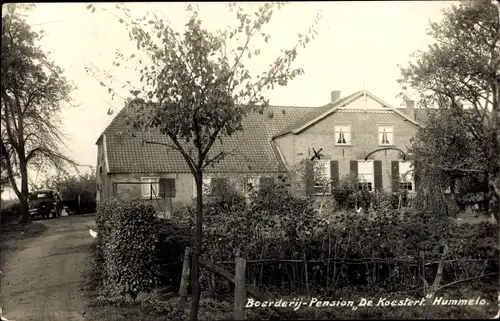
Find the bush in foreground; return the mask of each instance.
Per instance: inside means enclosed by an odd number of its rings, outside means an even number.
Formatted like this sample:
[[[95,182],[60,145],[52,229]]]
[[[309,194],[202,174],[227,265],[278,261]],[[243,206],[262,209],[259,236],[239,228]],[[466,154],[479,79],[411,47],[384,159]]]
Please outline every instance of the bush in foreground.
[[[421,278],[425,277],[427,282],[433,281],[444,242],[449,246],[449,259],[454,261],[445,266],[443,283],[458,281],[482,273],[488,274],[497,269],[498,246],[495,242],[499,233],[487,224],[458,226],[446,218],[411,209],[393,210],[388,205],[363,214],[345,213],[333,221],[328,221],[316,216],[307,200],[293,197],[280,185],[263,189],[257,193],[252,203],[241,209],[222,215],[204,217],[203,255],[213,262],[226,261],[221,266],[232,272],[235,249],[244,250],[248,260],[266,260],[266,263],[247,263],[247,280],[255,286],[262,286],[274,293],[278,289],[283,293],[303,293],[305,289],[305,267],[301,260],[316,261],[307,264],[308,286],[311,291],[326,293],[339,288],[361,287],[380,292],[413,290],[420,291],[422,284]],[[168,240],[168,244],[162,245],[163,263],[182,260],[182,252],[191,242],[190,221],[183,225],[177,220],[164,221],[165,235],[162,240]],[[230,293],[231,287],[221,279],[211,280],[202,275],[202,281],[208,283],[210,289],[219,288],[220,292]],[[180,278],[181,264],[171,264],[163,280]],[[423,252],[423,261],[427,264],[424,271],[420,270],[419,256]],[[283,259],[293,260],[298,262],[284,262]],[[485,277],[478,282],[489,282]]]
[[[0,215],[0,224],[6,224],[17,221],[20,217],[21,207],[20,203],[17,201],[13,201],[5,200],[7,201],[2,201]]]
[[[155,216],[155,210],[153,206],[141,201],[129,201],[113,200],[99,206],[96,221],[99,231],[96,250],[95,265],[102,280],[102,289],[104,294],[110,294],[120,296],[128,295],[134,300],[140,292],[148,292],[156,286],[157,278],[157,272],[155,268],[157,253],[158,235],[157,220]]]

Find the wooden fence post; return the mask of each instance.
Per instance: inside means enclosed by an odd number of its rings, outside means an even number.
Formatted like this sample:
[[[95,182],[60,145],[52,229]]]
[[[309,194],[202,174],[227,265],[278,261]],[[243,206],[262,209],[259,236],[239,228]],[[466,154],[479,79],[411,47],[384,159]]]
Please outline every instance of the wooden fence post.
[[[418,272],[419,270],[418,277],[419,283],[420,285],[420,279],[422,282],[422,292],[424,296],[427,294],[425,271],[425,262],[424,251],[420,250],[419,252],[418,267]]]
[[[200,258],[199,262],[200,266],[207,269],[213,273],[215,273],[235,285],[235,278],[232,274],[210,262]],[[297,314],[292,308],[288,307],[270,306],[269,308],[273,310],[283,316],[294,319],[298,318]],[[246,290],[249,296],[250,296],[261,302],[270,300],[260,293],[252,289],[247,287]]]
[[[443,269],[445,264],[446,257],[448,253],[449,249],[448,245],[445,242],[444,246],[443,253],[442,251],[440,262],[439,260],[438,270],[435,277],[434,281],[430,288],[429,292],[430,296],[427,301],[430,301],[434,299],[435,294],[439,288],[440,283],[442,278]]]
[[[186,247],[184,254],[181,281],[179,292],[180,297],[179,300],[179,306],[182,310],[186,302],[187,298],[187,290],[189,279],[190,274],[191,256],[191,249],[190,247]]]
[[[305,280],[306,290],[308,297],[310,297],[309,284],[308,272],[306,256],[305,251],[303,254],[303,258],[304,270]]]
[[[235,287],[234,316],[234,320],[245,320],[245,316],[244,309],[246,298],[246,284],[245,275],[246,265],[246,261],[242,254],[238,251],[235,258]]]

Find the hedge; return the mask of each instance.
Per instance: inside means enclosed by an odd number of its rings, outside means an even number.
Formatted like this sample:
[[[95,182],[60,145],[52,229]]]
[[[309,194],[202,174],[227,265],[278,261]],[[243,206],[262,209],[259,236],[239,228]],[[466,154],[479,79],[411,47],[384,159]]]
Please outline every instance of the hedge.
[[[227,261],[223,268],[232,271],[235,250],[239,248],[245,252],[248,260],[265,259],[276,262],[247,265],[247,283],[269,287],[278,287],[283,291],[291,293],[305,291],[303,263],[290,263],[279,261],[284,259],[301,260],[305,257],[309,261],[317,261],[308,265],[309,290],[322,292],[328,289],[353,286],[382,291],[394,291],[417,290],[421,283],[417,276],[419,266],[409,266],[418,263],[419,253],[423,253],[426,264],[440,260],[443,243],[449,245],[448,259],[455,261],[446,265],[443,283],[451,282],[473,276],[484,268],[485,273],[498,270],[498,231],[488,223],[473,225],[468,224],[456,225],[449,220],[424,211],[408,210],[397,211],[386,207],[376,209],[369,214],[358,214],[353,211],[345,212],[334,221],[328,221],[315,215],[310,201],[293,196],[280,186],[274,186],[257,192],[250,205],[239,204],[230,212],[222,209],[217,216],[217,203],[207,198],[205,206],[202,255],[214,262]],[[181,271],[180,261],[185,247],[192,244],[193,208],[188,207],[174,213],[175,220],[164,220],[161,229],[161,243],[158,254],[162,265],[168,267],[163,270],[162,283],[177,286]],[[433,280],[437,264],[425,266],[425,277],[430,284]],[[218,278],[215,284],[222,291],[227,291],[231,288]],[[349,262],[326,265],[326,260],[334,260]],[[204,277],[201,281],[208,285],[215,283]],[[359,264],[356,260],[369,262]]]
[[[120,296],[128,295],[134,300],[140,292],[148,292],[154,288],[157,282],[156,257],[158,241],[158,230],[154,207],[144,202],[135,200],[131,201],[125,201],[114,199],[99,205],[97,213],[96,222],[98,229],[97,247],[98,253],[94,263],[102,279],[102,292],[107,295]]]
[[[14,201],[16,202],[7,205],[3,204],[1,205],[3,205],[0,212],[0,224],[5,224],[9,223],[14,222],[20,219],[21,211],[21,205],[18,201]],[[10,201],[4,201],[3,202],[7,203]]]

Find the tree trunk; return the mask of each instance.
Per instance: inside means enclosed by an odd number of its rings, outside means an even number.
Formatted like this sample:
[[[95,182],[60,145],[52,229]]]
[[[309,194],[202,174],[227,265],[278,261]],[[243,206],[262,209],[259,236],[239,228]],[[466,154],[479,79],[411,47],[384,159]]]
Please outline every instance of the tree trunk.
[[[500,204],[500,196],[497,192],[495,188],[496,181],[498,180],[497,175],[498,177],[498,173],[491,173],[489,179],[489,193],[488,197],[489,199],[488,214],[498,222],[500,220],[499,216]]]
[[[194,245],[191,265],[192,277],[192,298],[190,316],[190,321],[196,321],[198,316],[199,303],[201,295],[201,291],[199,281],[199,266],[198,262],[201,250],[202,230],[202,215],[203,205],[202,201],[203,179],[202,180],[203,175],[201,171],[198,171],[195,176],[196,188],[197,192],[196,209],[196,223],[195,240]]]
[[[21,224],[26,224],[30,222],[29,204],[27,199],[24,199],[24,197],[20,200],[20,204],[21,214],[19,222]]]
[[[20,223],[25,224],[30,222],[30,218],[28,198],[29,194],[28,183],[28,177],[27,164],[23,156],[21,154],[19,165],[20,165],[21,183],[21,188],[20,195],[17,195],[21,205],[21,214]]]
[[[493,164],[492,177],[490,177],[491,190],[490,195],[490,202],[489,206],[490,216],[494,217],[499,225],[500,221],[500,157],[498,157],[498,152],[500,148],[500,80],[499,82],[500,73],[497,69],[496,74],[496,81],[492,87],[493,105],[492,103],[493,141],[495,145],[493,151]],[[500,4],[498,2],[492,2],[495,6],[497,10],[499,27],[500,27]],[[497,37],[497,44],[500,44],[500,37]]]

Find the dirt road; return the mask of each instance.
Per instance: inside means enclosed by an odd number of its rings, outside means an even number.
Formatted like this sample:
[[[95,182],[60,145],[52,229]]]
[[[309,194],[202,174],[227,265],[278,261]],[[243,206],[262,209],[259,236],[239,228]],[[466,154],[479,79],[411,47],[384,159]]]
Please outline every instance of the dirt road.
[[[83,316],[84,304],[82,294],[83,278],[88,250],[92,240],[86,224],[93,224],[93,217],[84,217],[73,216],[39,221],[36,221],[47,226],[47,230],[32,240],[23,248],[10,253],[2,254],[3,266],[0,301],[0,306],[3,310],[3,316],[14,321],[79,321],[86,320]]]

